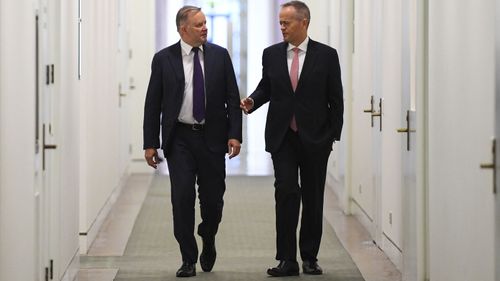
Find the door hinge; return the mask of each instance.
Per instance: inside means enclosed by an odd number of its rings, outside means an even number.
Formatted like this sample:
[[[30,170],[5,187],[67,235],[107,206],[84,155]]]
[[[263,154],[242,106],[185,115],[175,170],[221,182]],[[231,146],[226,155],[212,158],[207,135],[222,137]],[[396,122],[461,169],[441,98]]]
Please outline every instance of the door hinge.
[[[54,84],[55,79],[54,75],[55,77],[54,70],[54,64],[51,64],[51,83]]]
[[[45,267],[45,281],[49,281],[49,268],[47,267]]]
[[[55,68],[54,64],[49,64],[51,65],[46,65],[46,85],[54,84],[55,80]]]
[[[50,280],[53,280],[54,276],[54,261],[52,258],[50,261]]]
[[[48,65],[46,65],[46,85],[49,85],[50,83],[50,66]]]

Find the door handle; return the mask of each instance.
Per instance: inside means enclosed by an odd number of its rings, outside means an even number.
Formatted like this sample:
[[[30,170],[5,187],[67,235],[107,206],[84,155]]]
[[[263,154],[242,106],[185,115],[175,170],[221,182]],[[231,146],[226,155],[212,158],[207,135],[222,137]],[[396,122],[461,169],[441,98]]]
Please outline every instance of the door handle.
[[[136,88],[134,84],[134,79],[133,77],[129,77],[129,88],[130,90],[134,90]]]
[[[493,171],[493,193],[496,194],[497,189],[496,184],[497,180],[496,179],[496,142],[495,138],[493,138],[492,143],[492,150],[493,162],[491,163],[481,163],[480,166],[481,169],[492,169]]]
[[[373,105],[374,103],[373,96],[374,95],[370,96],[370,108],[368,109],[364,109],[363,112],[366,113],[370,113],[371,117],[371,125],[373,129],[373,117],[376,115],[373,115],[377,113],[375,113],[375,109]]]
[[[379,120],[380,128],[379,126],[379,131],[382,131],[382,113],[383,115],[382,106],[382,98],[380,98],[379,103],[379,111],[377,112],[373,112],[371,113],[372,125],[373,128],[373,118],[377,117],[381,118]]]
[[[483,169],[493,169],[495,168],[495,164],[491,163],[487,164],[483,163],[484,164],[480,164],[480,168]]]
[[[118,86],[119,107],[123,106],[122,105],[122,102],[121,98],[123,98],[127,96],[127,94],[122,91],[122,85],[120,82]]]
[[[410,133],[415,132],[416,130],[410,128],[410,112],[411,111],[407,110],[406,118],[407,126],[406,128],[401,128],[397,129],[397,132],[400,133],[407,133],[407,151],[410,151]]]
[[[122,85],[123,84],[119,83],[118,88],[119,97],[124,97],[128,95],[122,91]]]
[[[43,151],[42,156],[42,169],[44,172],[45,168],[45,150],[49,150],[56,149],[57,147],[57,145],[53,144],[46,144],[45,139],[45,124],[43,124],[42,129],[42,147]]]
[[[374,99],[373,94],[370,99],[370,109],[364,109],[363,112],[368,113],[373,113],[374,111]],[[372,126],[373,128],[373,125]]]

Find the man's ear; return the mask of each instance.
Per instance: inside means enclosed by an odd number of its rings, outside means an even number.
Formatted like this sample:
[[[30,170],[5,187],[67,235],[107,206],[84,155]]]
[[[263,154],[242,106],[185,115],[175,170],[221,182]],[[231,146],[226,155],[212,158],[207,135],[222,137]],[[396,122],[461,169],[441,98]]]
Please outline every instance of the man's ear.
[[[186,33],[186,26],[185,25],[181,25],[179,29],[179,33]]]
[[[306,29],[308,28],[309,22],[307,19],[303,19],[302,22]]]

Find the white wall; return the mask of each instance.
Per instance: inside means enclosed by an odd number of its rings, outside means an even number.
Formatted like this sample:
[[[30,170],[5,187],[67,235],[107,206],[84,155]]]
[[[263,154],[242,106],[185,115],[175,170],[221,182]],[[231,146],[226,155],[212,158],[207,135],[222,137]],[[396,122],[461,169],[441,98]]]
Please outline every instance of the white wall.
[[[279,31],[279,24],[277,18],[277,5],[274,1],[264,0],[253,0],[247,2],[247,40],[248,44],[247,51],[247,92],[249,96],[256,88],[262,76],[262,53],[265,48],[280,41],[275,38],[275,34]],[[266,120],[268,104],[266,104],[250,115],[247,116],[247,141],[243,148],[249,152],[246,158],[250,158],[254,155],[263,155],[258,153],[264,153],[265,144],[264,137],[264,131]]]
[[[493,175],[491,170],[483,170],[479,168],[480,163],[490,163],[492,158],[491,139],[494,135],[495,117],[495,17],[495,1],[445,0],[447,1],[429,1],[429,16],[428,125],[428,200],[429,262],[430,280],[481,280],[488,281],[495,280],[495,257],[494,242],[498,237],[494,230],[494,202],[497,195],[493,194]]]
[[[347,157],[346,153],[348,146],[350,135],[350,120],[349,116],[350,110],[350,102],[351,89],[350,82],[352,58],[352,4],[350,0],[346,1],[338,0],[322,0],[320,1],[314,0],[305,1],[309,8],[311,13],[311,22],[308,32],[311,39],[324,43],[336,49],[340,59],[345,101],[344,126],[342,134],[342,140],[335,144],[331,155],[329,159],[327,179],[326,185],[332,189],[339,199],[340,207],[348,213],[349,189],[345,187],[349,184],[346,174]]]
[[[166,46],[168,46],[175,43],[180,40],[180,37],[177,31],[177,28],[175,22],[176,15],[179,9],[183,6],[184,2],[183,0],[168,0],[166,6],[166,42]],[[210,29],[209,32],[211,32]]]
[[[127,20],[129,27],[129,45],[131,56],[129,63],[129,73],[130,85],[128,98],[131,104],[131,108],[130,115],[131,121],[130,125],[131,129],[132,149],[132,158],[133,160],[132,171],[139,172],[151,172],[154,170],[148,166],[144,160],[142,128],[143,124],[144,102],[151,71],[151,62],[156,50],[155,47],[155,0],[128,0],[127,16]],[[167,3],[167,10],[169,26],[175,26],[175,15],[177,9],[173,12],[173,3]],[[170,28],[167,31],[167,45],[171,39]],[[177,41],[180,40],[177,34]]]
[[[308,33],[309,37],[314,40],[325,44],[329,44],[329,29],[331,17],[330,10],[331,0],[305,0],[304,3],[306,3],[310,10],[311,16],[310,27],[309,25]]]
[[[339,156],[338,163],[338,171],[337,176],[341,184],[333,186],[340,200],[339,201],[344,212],[349,213],[349,199],[351,192],[351,173],[350,166],[352,161],[350,151],[351,148],[350,144],[352,139],[352,91],[352,71],[354,31],[353,22],[354,6],[351,0],[340,0],[336,6],[334,1],[331,5],[334,17],[330,20],[333,21],[330,31],[331,45],[336,48],[339,54],[344,95],[344,124],[341,141],[337,147]]]
[[[500,153],[497,152],[500,150],[500,103],[500,84],[499,75],[500,67],[500,17],[497,16],[495,22],[495,101],[495,125],[496,147],[497,151],[495,160],[497,165],[496,172],[498,173],[500,169],[499,165],[500,161]],[[496,181],[497,195],[495,201],[495,212],[496,212],[494,221],[496,222],[495,229],[496,236],[495,255],[496,259],[494,267],[496,268],[495,276],[495,280],[498,281],[500,280],[500,211],[500,196],[498,196],[500,185],[500,178],[497,173]],[[496,3],[496,15],[500,14],[500,3],[498,0],[494,3]]]
[[[35,38],[35,15],[32,1],[8,0],[1,0],[0,5],[0,77],[0,280],[33,280],[35,276],[35,246],[34,242],[35,224],[34,202],[35,132],[35,50],[34,46]]]
[[[87,233],[81,236],[81,251],[85,252],[88,245],[92,242],[112,199],[113,192],[119,188],[123,172],[119,170],[120,161],[126,161],[120,157],[119,144],[120,113],[119,109],[118,74],[116,70],[118,63],[118,1],[83,1],[82,6],[83,11],[82,78],[80,82],[79,97],[79,134],[81,142],[79,148],[80,172],[80,233]]]
[[[60,174],[59,191],[59,218],[58,222],[60,233],[57,242],[60,248],[57,267],[62,275],[73,258],[78,253],[79,244],[78,239],[79,225],[78,221],[79,215],[79,186],[80,176],[79,171],[81,164],[79,160],[79,148],[82,142],[79,132],[79,97],[81,93],[79,89],[77,57],[78,53],[77,20],[77,1],[61,1],[60,50],[58,66],[58,79],[60,87],[58,114],[58,136],[58,148],[59,154],[58,163]],[[76,268],[67,274],[74,275]]]

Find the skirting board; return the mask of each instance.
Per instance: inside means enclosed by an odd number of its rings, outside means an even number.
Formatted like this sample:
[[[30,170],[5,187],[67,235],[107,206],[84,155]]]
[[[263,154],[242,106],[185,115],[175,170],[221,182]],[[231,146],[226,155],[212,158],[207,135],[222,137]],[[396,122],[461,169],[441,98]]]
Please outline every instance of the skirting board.
[[[364,209],[362,209],[358,202],[352,198],[351,199],[351,209],[352,213],[361,224],[368,232],[372,238],[372,240],[376,240],[373,238],[374,230],[373,219],[368,216]]]
[[[118,197],[121,193],[124,186],[125,185],[130,174],[129,169],[127,168],[120,181],[117,187],[113,191],[97,216],[91,226],[86,233],[80,233],[79,239],[80,245],[80,254],[87,254],[88,250],[94,241],[104,221],[108,215],[112,207],[115,203]]]
[[[382,235],[382,245],[378,245],[378,246],[392,262],[401,273],[402,271],[403,258],[401,250],[387,237],[384,232]],[[375,241],[373,236],[375,231],[374,228],[373,221],[360,206],[354,199],[351,199],[352,203],[352,210],[353,214],[356,218],[361,224],[368,232],[371,236],[373,241]]]
[[[76,280],[80,267],[80,258],[79,251],[77,250],[70,263],[66,269],[65,268],[64,273],[60,281],[72,281]]]
[[[402,252],[385,233],[383,233],[382,238],[382,243],[381,248],[382,250],[392,262],[400,272],[403,272],[403,259]]]
[[[148,166],[146,161],[143,159],[133,159],[130,164],[129,166],[130,170],[129,168],[130,173],[151,173],[155,170],[154,169]]]

